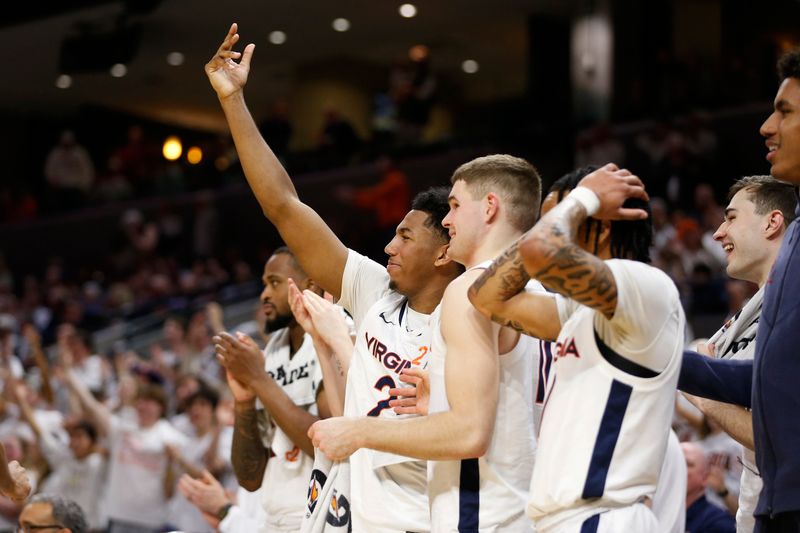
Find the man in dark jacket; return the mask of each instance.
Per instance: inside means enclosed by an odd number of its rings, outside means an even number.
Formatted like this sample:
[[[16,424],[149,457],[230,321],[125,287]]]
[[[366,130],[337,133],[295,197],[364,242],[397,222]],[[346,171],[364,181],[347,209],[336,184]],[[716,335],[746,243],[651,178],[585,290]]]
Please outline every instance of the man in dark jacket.
[[[800,225],[796,219],[789,227],[766,287],[757,336],[756,354],[753,362],[721,360],[705,360],[690,352],[686,352],[679,387],[687,392],[752,408],[756,458],[763,480],[763,488],[756,511],[756,532],[800,532],[800,405],[800,357],[797,352],[800,340]],[[760,133],[765,137],[772,177],[800,186],[800,48],[782,56],[778,66],[781,83],[774,102],[774,111],[761,127]]]

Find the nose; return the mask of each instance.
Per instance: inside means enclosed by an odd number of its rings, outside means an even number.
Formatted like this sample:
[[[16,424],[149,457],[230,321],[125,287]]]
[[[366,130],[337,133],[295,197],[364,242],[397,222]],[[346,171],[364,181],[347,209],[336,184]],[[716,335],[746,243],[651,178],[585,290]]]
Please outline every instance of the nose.
[[[451,225],[451,219],[452,209],[448,211],[447,215],[443,218],[442,222],[442,226],[448,229]]]
[[[777,129],[777,111],[773,111],[773,112],[764,122],[761,126],[759,131],[763,137],[768,138],[775,134]]]
[[[724,222],[720,224],[720,225],[714,233],[712,238],[716,241],[720,241],[725,237],[726,233],[726,228],[727,222]]]
[[[269,300],[271,295],[271,292],[269,284],[268,284],[264,286],[260,296],[261,302],[265,302]]]
[[[395,235],[384,248],[384,252],[390,257],[396,255],[396,247],[395,249],[397,239],[398,237],[399,236]]]

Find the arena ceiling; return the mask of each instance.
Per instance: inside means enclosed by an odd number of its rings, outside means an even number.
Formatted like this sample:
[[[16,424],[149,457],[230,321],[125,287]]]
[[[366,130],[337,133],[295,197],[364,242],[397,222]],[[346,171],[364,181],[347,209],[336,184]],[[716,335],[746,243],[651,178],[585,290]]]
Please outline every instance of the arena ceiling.
[[[465,97],[477,100],[499,98],[523,91],[526,81],[527,21],[530,14],[562,12],[592,3],[553,0],[411,0],[418,8],[417,16],[405,19],[397,13],[401,0],[127,0],[82,0],[67,2],[32,2],[8,7],[0,24],[0,49],[6,50],[6,82],[0,85],[0,109],[65,115],[85,104],[114,109],[170,123],[206,129],[225,129],[218,105],[204,75],[203,65],[219,44],[231,22],[238,21],[243,41],[257,43],[248,99],[252,108],[264,108],[273,99],[286,95],[299,75],[315,68],[345,70],[353,65],[386,66],[418,43],[430,46],[435,69],[463,86]],[[107,67],[72,75],[72,85],[64,90],[54,85],[59,75],[62,44],[67,36],[109,34],[122,20],[126,27],[139,27],[138,48],[127,63],[127,75],[119,78],[110,77]],[[127,46],[119,41],[106,45],[95,39],[94,52],[81,54],[87,62],[103,63],[105,55]],[[471,76],[460,71],[464,59],[477,60],[481,69]],[[331,22],[338,17],[349,19],[350,31],[335,32]],[[180,52],[185,57],[181,66],[170,66],[165,58],[172,52]],[[278,30],[287,34],[283,45],[270,44],[269,33]]]

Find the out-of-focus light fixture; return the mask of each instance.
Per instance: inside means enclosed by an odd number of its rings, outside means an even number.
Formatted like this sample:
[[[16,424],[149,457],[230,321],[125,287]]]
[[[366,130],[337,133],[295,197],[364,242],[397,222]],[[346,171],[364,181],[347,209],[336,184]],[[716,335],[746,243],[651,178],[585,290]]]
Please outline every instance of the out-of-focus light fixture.
[[[462,71],[468,74],[472,74],[477,73],[479,69],[479,65],[477,61],[470,59],[468,59],[462,62]]]
[[[349,20],[345,18],[337,18],[333,20],[332,25],[333,29],[338,32],[345,32],[349,30],[351,25]]]
[[[162,149],[162,153],[165,158],[170,161],[175,161],[179,159],[181,155],[183,150],[181,140],[176,136],[169,136],[164,142]]]
[[[417,7],[413,4],[407,3],[403,4],[399,7],[399,12],[402,17],[407,18],[411,18],[417,15]]]
[[[57,77],[55,82],[55,86],[60,89],[66,89],[72,86],[72,77],[66,74],[62,74]]]
[[[414,46],[410,48],[408,53],[411,60],[415,62],[419,62],[423,61],[427,59],[430,53],[429,48],[425,45],[420,44]]]
[[[277,30],[270,32],[268,39],[269,38],[270,43],[277,45],[285,44],[287,37],[285,32]]]
[[[202,161],[203,155],[201,148],[197,146],[191,146],[187,152],[187,160],[190,164],[195,165]]]
[[[166,58],[167,63],[171,66],[179,66],[184,63],[185,57],[183,53],[175,51],[168,54]]]
[[[124,77],[127,73],[127,66],[121,63],[117,63],[112,66],[110,70],[110,74],[112,77],[119,78]]]

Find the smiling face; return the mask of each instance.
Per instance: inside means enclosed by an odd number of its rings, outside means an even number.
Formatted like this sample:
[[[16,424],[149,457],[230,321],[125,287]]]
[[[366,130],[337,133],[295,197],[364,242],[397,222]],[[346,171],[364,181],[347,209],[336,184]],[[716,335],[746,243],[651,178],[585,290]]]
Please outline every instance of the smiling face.
[[[751,201],[750,192],[746,189],[742,189],[733,196],[725,211],[725,218],[713,236],[716,241],[720,242],[726,254],[727,266],[727,274],[733,278],[749,281],[760,284],[764,268],[770,267],[768,241],[765,236],[765,230],[769,223],[769,214],[761,215],[756,214],[756,205]]]
[[[429,214],[418,210],[411,210],[404,218],[397,227],[395,235],[387,245],[384,250],[389,257],[387,263],[387,272],[390,278],[390,288],[408,297],[414,296],[429,282],[435,271],[435,262],[442,252],[447,243],[443,239],[434,229],[428,226]]]
[[[767,159],[771,165],[770,173],[774,177],[785,182],[800,185],[800,79],[794,78],[786,78],[781,85],[775,98],[773,112],[763,124],[760,131],[766,139],[766,145],[768,149]]]
[[[468,264],[471,255],[475,250],[483,231],[483,216],[484,198],[473,198],[473,195],[465,181],[461,180],[455,182],[451,190],[448,201],[450,210],[441,223],[447,229],[450,236],[450,245],[447,253],[453,260],[463,265]]]

